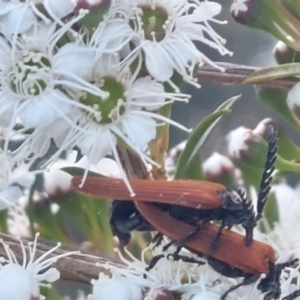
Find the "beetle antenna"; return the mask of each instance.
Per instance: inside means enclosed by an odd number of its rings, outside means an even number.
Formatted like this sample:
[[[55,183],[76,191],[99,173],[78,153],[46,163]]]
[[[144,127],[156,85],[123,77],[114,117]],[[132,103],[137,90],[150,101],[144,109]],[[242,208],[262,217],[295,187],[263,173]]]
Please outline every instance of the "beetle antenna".
[[[268,146],[266,162],[264,168],[260,185],[257,203],[257,212],[256,221],[260,220],[262,217],[262,212],[265,205],[266,204],[271,187],[271,183],[273,178],[272,176],[273,172],[275,169],[275,164],[277,156],[276,155],[278,147],[278,131],[274,129],[274,127],[273,126],[269,126],[268,131]]]

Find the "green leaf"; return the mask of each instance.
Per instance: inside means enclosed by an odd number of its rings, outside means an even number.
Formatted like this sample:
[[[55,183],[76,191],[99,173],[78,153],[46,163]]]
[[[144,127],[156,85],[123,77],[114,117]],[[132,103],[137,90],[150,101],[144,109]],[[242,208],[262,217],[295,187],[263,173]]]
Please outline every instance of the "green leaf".
[[[287,97],[288,91],[280,89],[268,88],[258,88],[257,90],[261,100],[266,105],[279,116],[287,122],[296,129],[300,131],[300,123],[299,121],[292,112],[288,106],[286,101]]]
[[[300,63],[289,63],[287,64],[277,65],[272,67],[264,68],[260,70],[254,72],[246,78],[243,82],[244,83],[257,83],[259,82],[272,80],[290,77],[300,75]]]
[[[39,203],[34,203],[28,207],[26,211],[31,220],[33,220],[34,224],[37,224],[38,230],[41,234],[42,237],[52,240],[56,241],[58,240],[65,243],[69,241],[64,231],[64,228],[62,220],[57,218],[57,215],[52,213],[51,206],[51,202],[45,202]]]
[[[278,146],[278,154],[283,158],[290,161],[293,160],[299,162],[300,162],[300,149],[288,136],[282,128],[279,128],[279,132],[278,137],[279,135]]]
[[[282,90],[283,89],[262,88],[258,88],[258,94],[262,102],[266,105],[280,117],[287,122],[296,129],[300,131],[300,123],[288,106],[286,101],[287,97],[288,91]]]
[[[226,101],[220,106],[218,107],[216,111],[204,119],[194,130],[189,137],[184,150],[181,154],[178,161],[175,177],[175,179],[181,179],[185,178],[194,179],[203,179],[203,175],[201,169],[201,162],[199,152],[202,147],[205,143],[210,134],[217,124],[223,115],[231,111],[229,109],[240,97],[240,95],[231,98]]]
[[[278,170],[283,171],[285,171],[295,173],[300,173],[300,163],[295,162],[286,160],[281,157],[278,154],[277,159],[275,166]]]
[[[60,213],[63,213],[65,219],[67,217],[76,222],[72,222],[78,231],[79,230],[83,234],[88,241],[92,242],[95,248],[108,254],[113,254],[113,242],[112,235],[110,230],[108,217],[109,213],[109,202],[101,199],[98,199],[84,195],[75,193],[70,193],[69,195],[64,197],[63,201],[59,201],[58,203],[60,206]]]
[[[8,228],[7,224],[7,220],[8,210],[6,209],[4,210],[0,210],[0,228],[1,232],[5,232],[6,233]]]
[[[275,225],[279,220],[279,211],[278,207],[277,200],[274,193],[270,193],[268,199],[268,200],[265,205],[263,213],[264,216],[267,221],[270,228],[273,229]],[[259,223],[259,228],[261,232],[267,233],[269,230],[269,228],[265,228],[264,223],[262,222]]]
[[[261,179],[263,171],[263,167],[259,168],[251,164],[247,164],[247,163],[240,160],[235,162],[235,166],[241,170],[242,174],[242,176],[247,186],[253,186],[257,191],[259,188]]]

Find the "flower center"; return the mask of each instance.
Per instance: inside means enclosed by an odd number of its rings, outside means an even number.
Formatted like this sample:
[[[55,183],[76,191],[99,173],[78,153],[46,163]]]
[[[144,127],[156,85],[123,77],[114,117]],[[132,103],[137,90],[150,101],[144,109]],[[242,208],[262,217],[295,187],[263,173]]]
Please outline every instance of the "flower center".
[[[107,97],[103,98],[96,96],[92,94],[88,93],[80,99],[80,102],[95,109],[100,114],[93,114],[92,119],[96,122],[100,124],[107,124],[112,123],[116,121],[125,113],[126,109],[126,97],[124,96],[125,90],[124,86],[119,82],[115,78],[107,76],[100,79],[98,86],[103,90],[107,92]]]
[[[51,70],[51,65],[49,59],[42,53],[32,51],[28,51],[22,55],[21,59],[15,60],[12,65],[12,68],[9,74],[9,85],[13,92],[26,97],[31,96],[35,96],[40,94],[46,89],[47,85],[52,79]]]
[[[152,41],[154,37],[156,41],[160,41],[164,39],[165,35],[165,27],[168,20],[168,15],[166,11],[162,7],[156,6],[143,6],[141,7],[140,8],[140,16],[142,24],[143,29],[145,34],[145,38]]]

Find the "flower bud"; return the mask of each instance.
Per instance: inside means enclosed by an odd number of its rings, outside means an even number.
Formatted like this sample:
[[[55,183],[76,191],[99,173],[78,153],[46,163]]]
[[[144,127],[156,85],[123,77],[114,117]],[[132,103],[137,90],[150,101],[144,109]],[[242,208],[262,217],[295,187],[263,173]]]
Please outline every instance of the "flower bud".
[[[210,181],[217,182],[224,184],[226,186],[233,186],[235,181],[234,178],[235,167],[231,160],[224,156],[216,152],[215,152],[206,160],[205,160],[202,167],[206,180]]]
[[[231,14],[235,21],[236,21],[242,24],[247,24],[247,23],[252,21],[252,20],[256,15],[259,10],[259,5],[260,7],[259,1],[245,0],[234,0],[231,6],[230,10]]]
[[[261,0],[234,0],[231,6],[231,13],[233,18],[238,22],[247,26],[263,30],[268,32],[284,42],[290,47],[296,50],[300,51],[300,46],[298,42],[300,39],[300,33],[299,22],[279,1]]]
[[[300,52],[298,52],[288,46],[283,42],[282,41],[278,41],[274,48],[273,53],[277,63],[279,64],[283,64],[295,62],[300,62]]]
[[[253,167],[263,168],[265,163],[267,148],[267,144],[263,137],[266,133],[268,129],[268,122],[264,121],[259,124],[254,130],[249,129],[245,127],[240,127],[230,132],[227,137],[228,147],[228,151],[231,158],[236,161],[241,161]]]
[[[279,126],[277,122],[270,118],[265,118],[259,123],[258,124],[253,131],[255,134],[259,135],[265,139],[267,142],[268,138],[270,127],[271,125],[274,129],[278,129]]]
[[[292,111],[295,116],[299,119],[300,117],[300,83],[297,83],[292,87],[288,93],[287,99],[287,103],[289,107]]]

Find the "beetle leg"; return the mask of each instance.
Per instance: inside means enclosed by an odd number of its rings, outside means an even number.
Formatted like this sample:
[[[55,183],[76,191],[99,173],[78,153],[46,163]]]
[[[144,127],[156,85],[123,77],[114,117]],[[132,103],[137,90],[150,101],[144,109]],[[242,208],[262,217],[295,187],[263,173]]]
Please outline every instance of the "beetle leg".
[[[300,296],[300,290],[297,290],[288,295],[281,299],[284,300],[293,300]]]
[[[168,258],[172,257],[174,261],[175,260],[177,261],[182,260],[183,262],[190,263],[195,263],[199,265],[204,265],[205,263],[205,262],[198,260],[192,257],[190,257],[186,255],[180,255],[179,253],[182,247],[178,246],[176,250],[173,254],[168,254],[167,258],[170,259]]]
[[[257,281],[260,276],[261,275],[254,275],[250,277],[247,277],[241,282],[240,283],[233,286],[229,288],[226,292],[221,295],[220,299],[223,300],[225,300],[228,295],[228,294],[242,286],[247,285],[249,285]]]
[[[169,247],[175,243],[176,241],[175,240],[171,240],[170,242],[166,244],[163,248],[163,251],[167,251]],[[178,245],[177,250],[178,248],[181,249],[181,246],[179,246]]]
[[[157,255],[153,257],[152,258],[149,263],[145,270],[147,271],[151,271],[149,270],[153,269],[160,259],[164,257],[164,255],[162,254],[158,255]]]
[[[203,221],[200,225],[196,226],[195,229],[194,229],[189,233],[185,236],[179,240],[177,242],[178,247],[184,247],[184,246],[187,242],[189,240],[193,238],[199,231],[200,230],[204,227],[202,226],[207,222]]]
[[[154,249],[161,244],[163,239],[163,236],[159,231],[152,239],[149,243],[149,244],[152,243],[154,244],[153,249]]]
[[[205,254],[205,258],[209,258],[212,254],[216,248],[217,247],[218,241],[220,238],[223,230],[226,225],[226,219],[223,219],[218,231],[218,232],[213,242],[210,247],[209,251]]]

